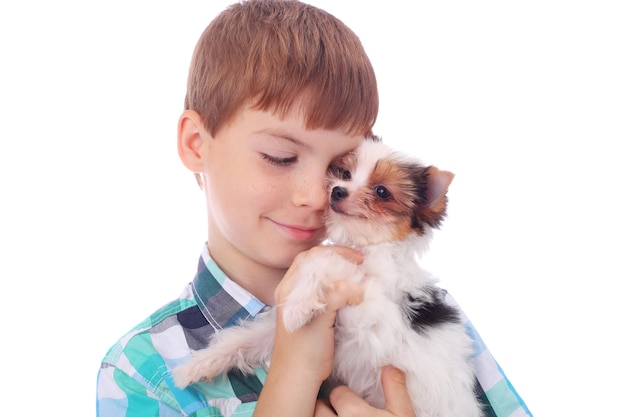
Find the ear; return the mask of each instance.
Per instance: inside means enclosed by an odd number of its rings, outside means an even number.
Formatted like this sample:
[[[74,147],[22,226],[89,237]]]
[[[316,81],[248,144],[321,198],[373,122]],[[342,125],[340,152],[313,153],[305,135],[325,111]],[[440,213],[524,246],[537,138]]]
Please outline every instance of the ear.
[[[178,127],[178,141],[177,143],[179,156],[184,165],[191,171],[198,174],[203,172],[203,153],[202,151],[204,143],[203,142],[210,139],[208,132],[205,130],[203,122],[198,113],[192,110],[185,110],[179,118]]]
[[[454,174],[452,172],[440,170],[433,166],[427,168],[428,180],[428,185],[426,195],[428,201],[427,206],[431,211],[442,216],[445,212],[447,205],[447,198],[446,196],[448,188],[454,178]]]
[[[447,206],[447,198],[446,194],[449,186],[455,174],[448,171],[443,171],[430,165],[428,168],[419,170],[418,180],[421,184],[420,188],[424,189],[422,204],[418,204],[412,220],[412,227],[417,228],[424,232],[424,224],[438,228],[445,217]]]

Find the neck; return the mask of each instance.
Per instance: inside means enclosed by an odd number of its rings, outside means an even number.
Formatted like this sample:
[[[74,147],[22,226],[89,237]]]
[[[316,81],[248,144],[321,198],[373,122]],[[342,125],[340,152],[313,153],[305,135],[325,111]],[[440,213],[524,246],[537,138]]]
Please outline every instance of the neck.
[[[229,278],[258,299],[263,303],[270,306],[275,304],[274,297],[274,292],[276,287],[280,282],[286,272],[286,269],[273,268],[259,264],[247,257],[243,256],[237,252],[223,252],[219,250],[219,246],[213,247],[209,244],[208,248],[212,259]]]

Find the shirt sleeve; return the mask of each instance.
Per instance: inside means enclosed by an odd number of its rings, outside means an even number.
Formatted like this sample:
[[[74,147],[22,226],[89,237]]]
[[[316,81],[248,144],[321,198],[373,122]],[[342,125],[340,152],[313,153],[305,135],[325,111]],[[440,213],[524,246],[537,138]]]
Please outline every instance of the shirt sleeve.
[[[246,375],[236,372],[229,372],[226,378],[218,378],[210,383],[198,382],[182,389],[175,385],[172,374],[172,365],[155,346],[160,346],[159,342],[166,341],[169,346],[173,343],[171,338],[153,336],[140,332],[129,337],[125,337],[109,351],[102,362],[97,379],[97,417],[245,417],[252,416],[262,384],[258,377],[265,377],[264,371],[260,370],[253,375]]]
[[[167,417],[179,417],[187,415],[173,408],[155,395],[149,387],[138,382],[129,375],[116,367],[104,365],[98,373],[97,388],[97,417],[156,417],[160,416]]]
[[[522,398],[518,394],[484,343],[476,329],[468,318],[450,294],[444,290],[446,302],[450,305],[456,307],[460,312],[465,325],[466,331],[473,341],[474,351],[471,360],[475,371],[477,382],[477,394],[484,406],[484,417],[533,417]]]

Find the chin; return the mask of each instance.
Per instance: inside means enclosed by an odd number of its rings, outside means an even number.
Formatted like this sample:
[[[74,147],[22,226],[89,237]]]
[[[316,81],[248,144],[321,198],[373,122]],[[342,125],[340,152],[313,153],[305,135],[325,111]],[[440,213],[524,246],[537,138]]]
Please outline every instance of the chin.
[[[446,216],[448,188],[454,177],[452,173],[420,162],[385,145],[376,138],[370,138],[342,160],[328,178],[329,206],[325,216],[328,244],[353,247],[364,254],[364,262],[357,266],[329,250],[300,263],[301,276],[282,308],[283,322],[287,331],[294,331],[305,325],[325,308],[325,292],[340,280],[353,280],[363,287],[364,297],[360,304],[338,310],[335,326],[335,351],[334,366],[328,382],[332,386],[344,384],[375,407],[383,408],[385,403],[381,383],[381,369],[389,364],[403,371],[415,413],[421,417],[480,417],[483,413],[474,390],[477,381],[469,358],[473,354],[472,341],[466,333],[460,313],[453,304],[446,301],[446,292],[438,287],[436,278],[420,266],[418,260],[427,249],[434,230],[440,227]],[[187,362],[174,370],[176,383],[183,386],[205,379],[210,380],[233,368],[252,373],[254,367],[267,366],[271,357],[276,320],[274,309],[254,319],[217,333],[206,349],[193,353]]]

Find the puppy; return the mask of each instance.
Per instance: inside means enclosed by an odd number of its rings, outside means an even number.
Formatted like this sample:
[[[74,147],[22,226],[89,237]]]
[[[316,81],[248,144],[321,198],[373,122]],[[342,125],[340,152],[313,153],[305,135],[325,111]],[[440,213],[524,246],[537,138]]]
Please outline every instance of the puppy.
[[[418,265],[417,259],[427,248],[433,229],[439,227],[446,214],[448,188],[454,174],[428,166],[390,149],[376,138],[366,139],[355,152],[349,154],[331,171],[329,191],[330,206],[326,216],[327,237],[331,243],[355,248],[364,254],[364,263],[356,265],[333,253],[322,254],[300,264],[302,275],[283,306],[283,321],[287,331],[294,331],[308,322],[325,307],[325,295],[337,280],[350,279],[359,283],[365,292],[361,304],[343,307],[337,314],[335,329],[335,351],[334,366],[329,382],[331,386],[345,384],[372,405],[383,409],[384,399],[381,383],[381,369],[386,365],[393,365],[404,372],[415,412],[419,417],[480,417],[482,412],[474,391],[475,377],[468,358],[474,350],[457,310],[445,303],[443,293],[432,276]],[[241,324],[221,331],[215,335],[207,348],[194,353],[189,361],[174,370],[175,381],[181,388],[202,379],[210,380],[235,367],[250,374],[256,366],[269,366],[274,339],[275,311],[271,310]]]

